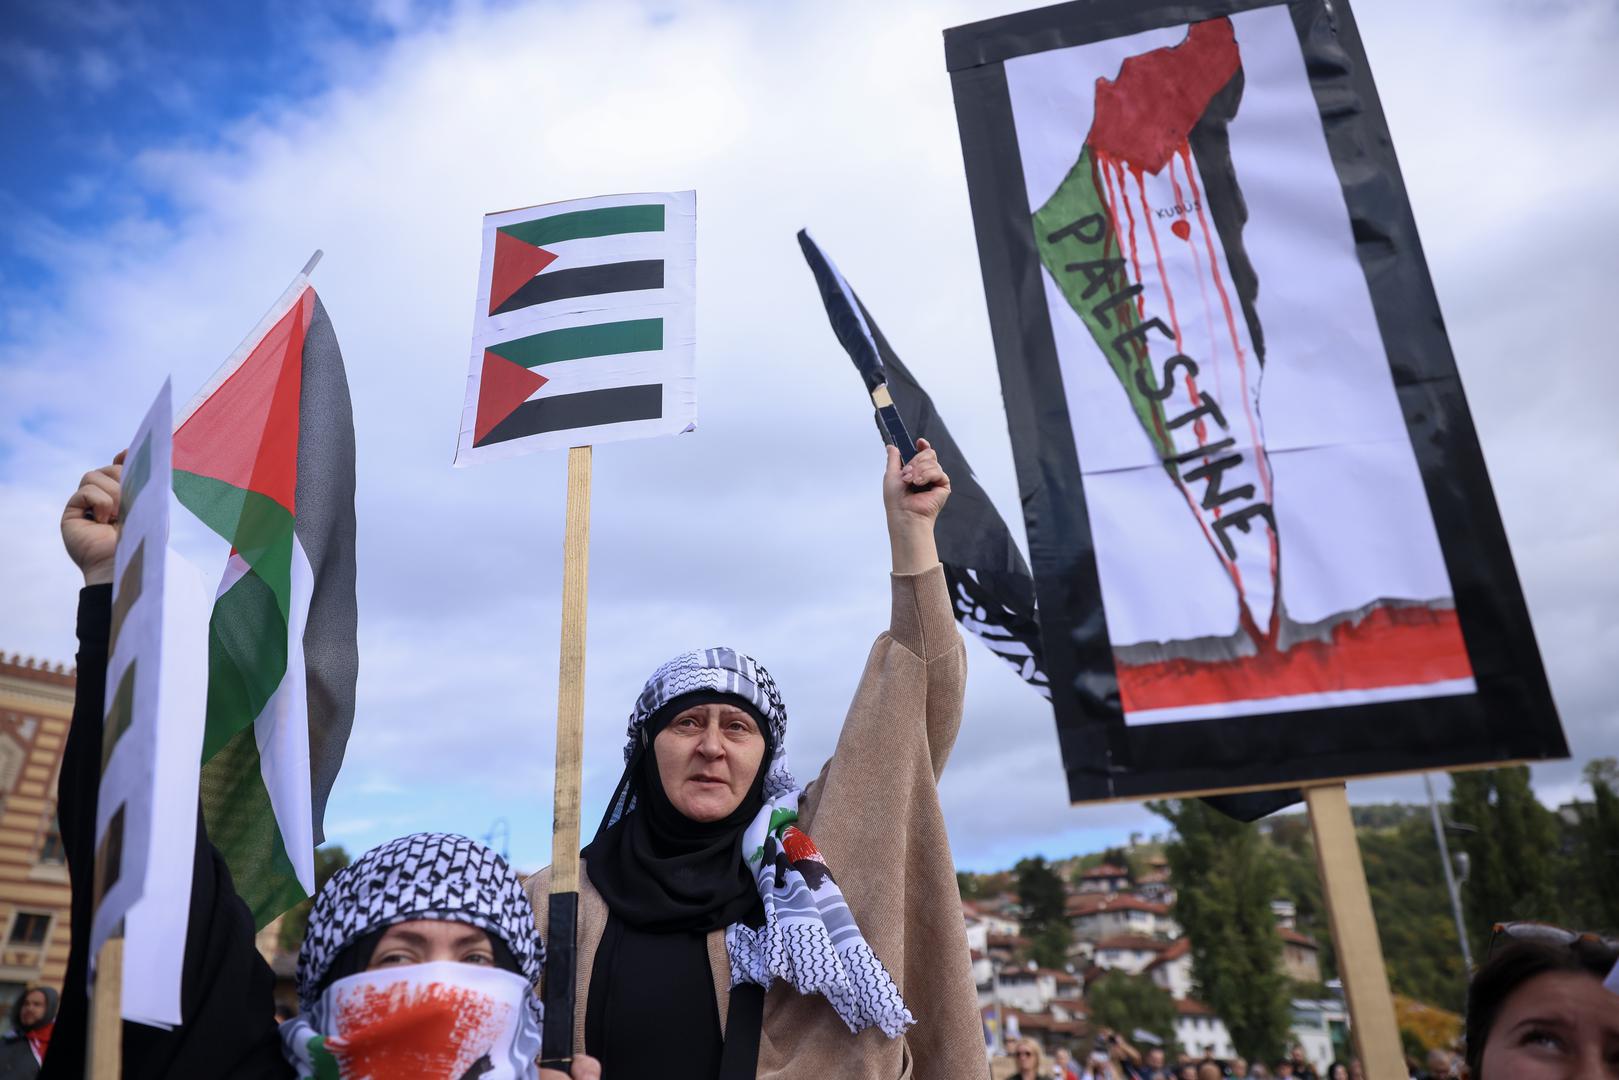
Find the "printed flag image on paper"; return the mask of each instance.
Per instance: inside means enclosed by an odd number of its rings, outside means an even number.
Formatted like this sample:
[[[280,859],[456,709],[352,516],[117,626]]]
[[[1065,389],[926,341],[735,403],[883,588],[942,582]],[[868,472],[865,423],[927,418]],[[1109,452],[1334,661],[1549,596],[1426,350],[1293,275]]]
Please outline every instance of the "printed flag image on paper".
[[[695,427],[695,192],[609,195],[486,215],[470,367],[455,460],[457,466],[542,450],[684,432]]]
[[[227,861],[237,888],[261,925],[315,891],[313,848],[323,840],[323,814],[352,727],[357,671],[355,441],[347,380],[331,321],[306,276],[300,275],[255,330],[176,419],[172,480],[178,500],[230,545],[209,625],[208,683],[201,794],[208,835]]]
[[[1475,687],[1442,552],[1288,9],[1276,6],[1013,59],[1005,66],[1045,291],[1091,522],[1125,722],[1148,723],[1472,693]]]

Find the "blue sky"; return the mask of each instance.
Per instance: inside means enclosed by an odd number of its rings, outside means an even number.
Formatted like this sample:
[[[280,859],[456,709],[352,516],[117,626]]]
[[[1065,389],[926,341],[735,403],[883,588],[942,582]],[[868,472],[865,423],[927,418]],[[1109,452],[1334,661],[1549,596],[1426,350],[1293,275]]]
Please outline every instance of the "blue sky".
[[[0,124],[9,153],[0,188],[7,241],[0,251],[0,282],[7,288],[39,288],[58,271],[36,240],[40,233],[62,230],[87,236],[116,227],[131,215],[172,228],[180,215],[161,186],[142,183],[138,163],[142,153],[156,146],[209,145],[233,125],[249,117],[268,114],[324,92],[397,35],[401,25],[381,8],[300,0],[216,4],[187,0],[142,5],[114,0],[12,0],[0,39]]]
[[[73,580],[54,523],[79,474],[109,457],[166,374],[183,398],[216,367],[317,246],[327,254],[315,278],[345,351],[360,441],[360,715],[328,820],[330,834],[354,851],[420,827],[481,834],[507,817],[515,861],[532,868],[548,859],[563,456],[544,455],[452,473],[449,464],[465,375],[480,218],[485,211],[605,192],[698,189],[702,422],[695,436],[597,450],[587,701],[585,820],[592,824],[618,774],[618,738],[641,679],[664,658],[699,643],[734,642],[771,666],[793,714],[792,758],[806,777],[829,752],[868,645],[887,615],[877,450],[854,376],[835,348],[792,234],[812,226],[932,395],[1001,512],[1021,536],[1015,481],[997,385],[940,31],[1020,6],[1007,0],[783,3],[413,4],[11,2],[0,33],[0,500],[10,526],[0,537],[0,649],[64,660],[72,655]],[[1579,792],[1578,761],[1619,751],[1611,673],[1619,657],[1619,470],[1605,404],[1619,394],[1603,313],[1619,271],[1619,230],[1608,207],[1619,144],[1590,134],[1619,130],[1619,18],[1610,0],[1543,4],[1361,0],[1356,6],[1575,763],[1538,766],[1535,781],[1548,802]],[[1160,827],[1138,804],[1067,807],[1049,711],[972,643],[967,717],[941,792],[959,864],[988,869],[1035,851],[1062,857]],[[1351,799],[1421,798],[1421,783],[1412,778],[1352,783]]]

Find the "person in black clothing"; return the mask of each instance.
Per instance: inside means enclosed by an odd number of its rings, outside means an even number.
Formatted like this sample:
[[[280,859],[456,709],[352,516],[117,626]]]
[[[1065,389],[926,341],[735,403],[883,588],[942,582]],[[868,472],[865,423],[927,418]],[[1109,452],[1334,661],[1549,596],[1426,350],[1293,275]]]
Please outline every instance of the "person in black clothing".
[[[27,989],[16,1001],[11,1011],[11,1029],[0,1038],[0,1080],[30,1080],[37,1076],[52,1037],[59,999],[56,991],[48,987],[38,986]]]
[[[300,1015],[278,1028],[274,1017],[273,974],[254,946],[254,919],[234,888],[226,863],[206,837],[199,806],[191,900],[181,986],[182,1025],[170,1030],[125,1022],[122,1041],[124,1080],[166,1077],[285,1080],[289,1077],[340,1076],[349,1055],[365,1055],[369,1065],[387,1059],[391,1038],[418,1037],[430,1024],[365,1025],[345,1005],[344,992],[423,1004],[417,985],[431,978],[430,994],[484,1006],[474,995],[492,990],[496,1007],[521,998],[534,1014],[513,1016],[515,1046],[537,1031],[538,1003],[533,992],[543,951],[519,879],[499,856],[463,837],[423,833],[381,846],[332,878],[317,896],[299,963]],[[86,474],[62,515],[63,544],[86,578],[78,610],[79,653],[75,707],[58,783],[58,813],[70,877],[73,934],[60,1009],[41,1076],[45,1080],[77,1080],[85,1074],[88,1029],[87,967],[96,815],[122,454],[111,465]],[[467,1063],[466,1074],[568,1080],[559,1072],[535,1070],[533,1059],[492,1063],[487,1056]],[[600,1080],[599,1065],[584,1058],[574,1064],[573,1080]]]

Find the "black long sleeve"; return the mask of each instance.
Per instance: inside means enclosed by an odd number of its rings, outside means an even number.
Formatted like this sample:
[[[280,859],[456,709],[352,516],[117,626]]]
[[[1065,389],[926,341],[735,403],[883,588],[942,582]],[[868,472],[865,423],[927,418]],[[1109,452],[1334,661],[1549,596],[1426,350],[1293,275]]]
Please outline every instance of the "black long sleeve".
[[[183,1023],[172,1031],[126,1022],[123,1033],[123,1075],[126,1080],[157,1080],[161,1078],[235,1078],[284,1080],[294,1073],[281,1054],[273,1013],[274,975],[255,948],[253,917],[236,892],[223,859],[206,837],[199,809],[192,884],[190,918],[183,965],[181,997]],[[86,987],[94,866],[94,828],[98,793],[112,588],[106,585],[86,587],[80,594],[78,614],[79,655],[75,706],[58,784],[60,828],[72,885],[72,939],[60,1009],[40,1080],[76,1080],[84,1075],[88,1014]]]

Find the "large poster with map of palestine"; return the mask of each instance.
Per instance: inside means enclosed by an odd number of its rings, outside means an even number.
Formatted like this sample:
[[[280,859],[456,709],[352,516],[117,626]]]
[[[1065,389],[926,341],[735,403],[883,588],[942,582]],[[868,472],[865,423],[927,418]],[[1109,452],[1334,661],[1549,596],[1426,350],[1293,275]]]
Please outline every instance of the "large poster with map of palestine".
[[[1564,755],[1564,744],[1374,88],[1349,10],[1341,0],[1259,4],[1085,0],[948,31],[947,44],[986,288],[1037,585],[1041,628],[1070,794],[1076,800],[1287,785],[1318,779]]]

